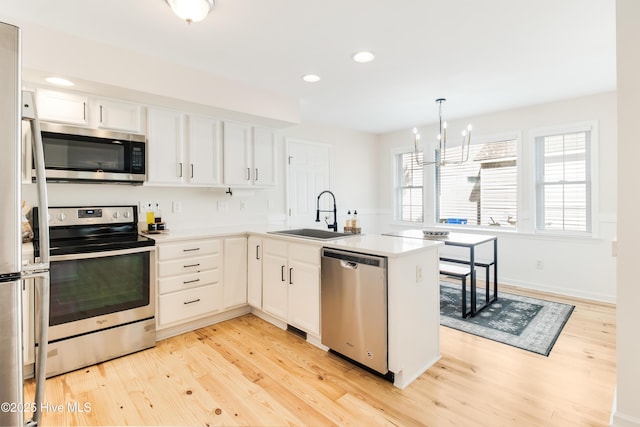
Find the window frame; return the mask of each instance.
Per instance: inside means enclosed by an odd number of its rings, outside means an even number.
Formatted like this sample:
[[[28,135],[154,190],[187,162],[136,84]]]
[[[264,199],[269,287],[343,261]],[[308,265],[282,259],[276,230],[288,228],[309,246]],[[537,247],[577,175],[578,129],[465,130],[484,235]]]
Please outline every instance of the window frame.
[[[392,168],[394,180],[393,183],[393,201],[394,205],[393,214],[393,219],[394,223],[402,225],[423,225],[425,221],[426,209],[425,197],[426,187],[425,153],[423,149],[418,152],[422,154],[423,164],[421,165],[423,178],[421,187],[422,193],[422,220],[418,221],[408,221],[402,219],[402,199],[401,192],[403,188],[408,188],[401,186],[401,173],[400,160],[402,155],[414,153],[413,149],[405,148],[399,148],[392,150]],[[412,186],[409,188],[419,188],[416,186]]]
[[[599,127],[597,121],[587,121],[532,130],[529,138],[531,146],[532,166],[532,198],[534,218],[532,224],[534,233],[540,235],[576,237],[596,237],[599,233],[598,225],[599,221],[598,209],[599,205],[598,197],[599,191],[598,185],[599,181],[598,165],[599,139]],[[550,230],[539,227],[541,213],[544,209],[544,201],[540,191],[540,185],[545,184],[540,182],[541,155],[538,149],[538,140],[545,137],[570,134],[589,131],[588,151],[585,155],[587,159],[586,172],[590,175],[584,178],[587,186],[587,204],[588,208],[587,217],[590,228],[584,231],[574,230]]]

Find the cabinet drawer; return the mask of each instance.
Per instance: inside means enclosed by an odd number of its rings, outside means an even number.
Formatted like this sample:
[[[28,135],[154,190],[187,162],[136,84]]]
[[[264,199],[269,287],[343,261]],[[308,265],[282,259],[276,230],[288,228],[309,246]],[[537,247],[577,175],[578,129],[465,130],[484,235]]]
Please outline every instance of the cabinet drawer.
[[[314,265],[320,265],[320,261],[321,259],[320,255],[321,247],[316,245],[294,244],[290,244],[288,250],[290,260],[295,261],[306,263]]]
[[[160,262],[158,264],[158,269],[159,277],[163,278],[171,276],[180,275],[220,268],[222,261],[221,256],[218,252],[217,254],[212,254],[204,257],[186,258],[176,260]]]
[[[206,254],[221,253],[221,240],[196,240],[194,241],[183,242],[172,244],[161,244],[158,248],[158,258],[160,261],[179,258],[197,257]]]
[[[168,293],[211,284],[219,283],[221,278],[221,269],[214,269],[200,272],[167,278],[159,279],[159,294],[166,294]]]
[[[158,319],[159,325],[164,325],[212,313],[219,310],[222,306],[223,292],[222,284],[218,283],[159,296]]]

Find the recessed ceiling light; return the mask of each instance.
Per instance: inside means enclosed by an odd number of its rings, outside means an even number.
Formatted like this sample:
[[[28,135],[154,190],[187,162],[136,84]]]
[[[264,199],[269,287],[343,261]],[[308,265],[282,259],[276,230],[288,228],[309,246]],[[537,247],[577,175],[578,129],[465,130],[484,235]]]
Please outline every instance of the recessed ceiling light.
[[[307,74],[302,76],[302,79],[306,82],[310,83],[314,83],[320,81],[320,77],[318,75],[312,74]]]
[[[354,54],[352,58],[353,58],[353,60],[359,63],[365,63],[373,61],[375,58],[375,54],[371,52],[367,51],[362,51]]]
[[[74,83],[66,79],[58,77],[48,77],[44,79],[49,83],[61,86],[74,86]]]

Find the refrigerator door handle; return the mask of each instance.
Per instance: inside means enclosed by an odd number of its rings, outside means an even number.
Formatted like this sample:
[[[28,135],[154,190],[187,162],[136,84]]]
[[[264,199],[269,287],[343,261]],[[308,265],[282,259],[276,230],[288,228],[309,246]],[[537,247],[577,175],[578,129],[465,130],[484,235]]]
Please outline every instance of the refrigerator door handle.
[[[30,91],[22,91],[22,118],[30,122],[33,152],[35,164],[38,199],[38,206],[43,214],[39,216],[40,265],[26,267],[27,271],[40,270],[46,270],[49,266],[49,255],[50,251],[48,217],[48,204],[43,146],[40,127],[36,108],[34,92]]]

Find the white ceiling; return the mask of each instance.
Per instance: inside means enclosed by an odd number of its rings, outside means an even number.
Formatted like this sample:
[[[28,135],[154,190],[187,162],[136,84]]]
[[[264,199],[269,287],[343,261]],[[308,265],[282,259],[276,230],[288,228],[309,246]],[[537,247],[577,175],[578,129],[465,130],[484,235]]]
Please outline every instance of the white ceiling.
[[[379,133],[435,122],[437,118],[436,98],[446,97],[445,118],[452,119],[601,92],[615,90],[615,0],[324,0],[217,0],[213,12],[202,22],[188,25],[175,16],[164,0],[2,0],[2,13],[85,38],[163,58],[272,91],[300,98],[302,120]],[[378,57],[371,64],[356,64],[350,56],[358,50],[372,50]],[[303,83],[300,77],[307,73],[319,74],[323,80],[314,84]]]

